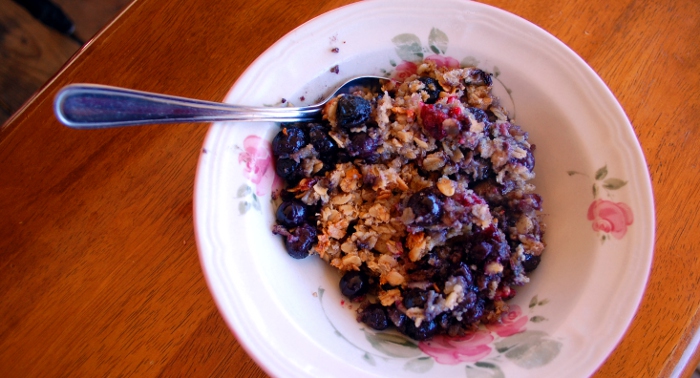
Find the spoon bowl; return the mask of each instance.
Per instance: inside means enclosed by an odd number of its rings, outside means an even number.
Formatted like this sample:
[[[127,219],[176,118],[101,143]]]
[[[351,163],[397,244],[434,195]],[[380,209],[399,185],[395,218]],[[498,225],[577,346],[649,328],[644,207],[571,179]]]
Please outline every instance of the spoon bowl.
[[[72,84],[61,89],[55,98],[54,109],[57,119],[66,126],[77,129],[93,129],[152,124],[226,121],[247,121],[296,122],[320,120],[323,108],[328,101],[340,94],[347,94],[357,88],[366,88],[377,89],[381,88],[381,80],[390,80],[380,76],[361,76],[346,81],[319,103],[302,107],[256,107],[227,104],[109,86],[90,84]]]

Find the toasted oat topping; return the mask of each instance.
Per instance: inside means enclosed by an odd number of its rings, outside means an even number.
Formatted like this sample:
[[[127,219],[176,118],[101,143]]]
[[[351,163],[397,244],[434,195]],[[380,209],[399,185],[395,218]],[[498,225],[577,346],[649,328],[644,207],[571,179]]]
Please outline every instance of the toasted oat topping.
[[[361,303],[360,314],[370,303],[374,319],[383,311],[393,325],[408,336],[421,340],[437,334],[459,335],[484,323],[498,321],[507,307],[505,301],[515,295],[514,287],[528,283],[527,273],[537,268],[545,245],[542,239],[545,228],[540,216],[542,200],[530,182],[534,177],[534,146],[528,140],[528,134],[512,122],[491,92],[492,80],[489,74],[475,67],[454,69],[438,68],[432,61],[418,65],[418,73],[401,82],[387,80],[378,94],[362,89],[330,101],[324,110],[324,121],[320,124],[285,125],[273,144],[278,173],[288,182],[279,197],[286,202],[293,201],[311,210],[306,222],[316,229],[312,246],[303,253],[316,255],[343,273],[353,271],[353,283],[363,277],[366,289],[350,298]],[[300,245],[307,246],[294,238],[297,227],[277,224],[275,232]],[[342,288],[344,293],[355,292],[347,287]]]

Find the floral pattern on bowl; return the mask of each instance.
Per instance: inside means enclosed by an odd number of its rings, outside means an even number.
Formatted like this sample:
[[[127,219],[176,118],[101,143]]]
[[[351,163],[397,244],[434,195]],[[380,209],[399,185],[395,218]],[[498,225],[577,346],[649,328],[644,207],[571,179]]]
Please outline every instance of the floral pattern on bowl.
[[[441,64],[474,65],[490,71],[499,83],[509,85],[498,97],[507,102],[511,89],[518,106],[518,120],[537,145],[537,185],[546,203],[548,255],[529,283],[511,300],[512,312],[502,329],[481,328],[467,339],[430,344],[390,338],[391,333],[368,331],[340,305],[336,273],[319,259],[295,260],[286,258],[283,242],[269,233],[275,215],[270,195],[274,182],[274,167],[264,151],[276,125],[261,123],[215,123],[209,131],[200,157],[195,188],[195,230],[204,274],[220,312],[246,351],[272,376],[411,377],[495,377],[587,376],[593,373],[623,336],[641,299],[653,256],[654,206],[647,166],[632,128],[617,100],[596,74],[575,53],[541,29],[509,13],[475,2],[444,0],[439,8],[422,0],[387,1],[358,2],[305,23],[262,54],[236,82],[225,101],[243,105],[278,104],[281,98],[318,98],[346,78],[370,73],[387,75],[418,61],[399,56],[393,37],[408,34],[419,36],[416,52]],[[557,350],[547,362],[527,359],[532,350]],[[622,171],[627,184],[617,189],[605,188],[606,182]],[[615,162],[615,172],[594,178],[601,161]],[[325,308],[311,295],[325,286]],[[563,173],[570,169],[589,174],[570,177]],[[550,300],[531,300],[536,294]],[[339,65],[339,74],[327,69]],[[444,42],[436,28],[448,37]],[[597,187],[591,200],[591,184]]]
[[[590,205],[587,212],[587,219],[592,222],[592,230],[601,233],[601,241],[604,242],[612,237],[619,240],[623,238],[626,234],[629,226],[633,224],[634,220],[633,211],[627,204],[599,198],[602,189],[607,197],[611,198],[611,191],[615,191],[625,186],[628,182],[617,178],[609,178],[607,164],[596,171],[593,180],[592,191],[594,200]],[[589,177],[586,174],[575,171],[567,171],[569,176],[579,175]]]
[[[524,314],[519,305],[512,305],[500,323],[481,325],[477,330],[458,337],[452,337],[441,335],[425,341],[415,341],[395,331],[377,331],[368,329],[358,325],[374,351],[367,350],[351,341],[338,330],[327,313],[323,301],[325,291],[324,287],[319,287],[316,294],[326,319],[333,328],[336,334],[364,354],[363,359],[372,366],[377,366],[377,360],[404,360],[403,369],[418,373],[424,373],[432,369],[434,364],[453,365],[464,364],[468,377],[486,374],[493,377],[505,377],[500,365],[507,361],[521,368],[529,369],[544,366],[556,358],[563,346],[562,342],[552,338],[544,331],[527,329],[528,322],[535,324],[548,321],[545,317],[535,314],[536,308],[550,303],[547,299],[540,300],[536,294],[529,302],[529,314]]]
[[[412,75],[417,73],[418,69],[418,63],[425,61],[430,61],[435,63],[436,67],[441,68],[451,69],[470,66],[479,66],[479,60],[472,56],[466,56],[461,61],[451,56],[445,55],[449,46],[449,38],[447,34],[438,28],[432,27],[428,36],[428,46],[423,46],[421,40],[417,35],[410,33],[405,33],[394,36],[391,40],[395,47],[395,53],[402,61],[399,63],[392,59],[389,61],[394,70],[382,70],[383,74],[398,81],[402,81]],[[511,89],[505,86],[505,84],[497,78],[502,74],[498,66],[493,66],[491,74],[505,91],[510,101],[510,106],[508,107],[510,119],[515,119],[516,112]],[[425,56],[427,52],[432,52],[433,54]]]

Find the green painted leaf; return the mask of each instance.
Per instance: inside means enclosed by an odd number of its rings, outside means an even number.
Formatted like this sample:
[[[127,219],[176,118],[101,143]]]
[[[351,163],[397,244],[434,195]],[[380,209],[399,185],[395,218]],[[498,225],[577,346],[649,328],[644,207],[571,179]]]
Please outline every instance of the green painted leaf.
[[[527,331],[508,337],[494,344],[498,348],[508,348],[504,355],[508,359],[519,366],[527,369],[543,366],[552,361],[559,353],[562,346],[561,342],[549,338],[545,332],[539,331]]]
[[[445,33],[439,29],[435,28],[432,28],[429,35],[428,40],[431,50],[437,54],[445,54],[449,43],[449,39]]]
[[[598,191],[597,186],[594,182],[592,189],[594,199],[597,198],[597,193]]]
[[[385,354],[393,357],[408,358],[421,356],[422,353],[416,344],[406,337],[396,333],[390,333],[386,332],[380,333],[374,333],[365,331],[365,337],[375,349]]]
[[[497,78],[498,78],[499,75],[500,77],[501,72],[499,68],[497,67],[499,66],[494,66],[493,72],[493,76]]]
[[[475,366],[479,367],[478,369],[467,365],[466,368],[467,378],[505,378],[505,375],[501,369],[496,364],[481,361],[475,363]]]
[[[532,308],[536,306],[538,302],[538,296],[536,295],[530,300],[528,308]]]
[[[244,197],[252,193],[252,188],[249,186],[244,184],[238,189],[237,193],[237,197],[240,198]]]
[[[259,211],[261,210],[261,205],[260,205],[258,197],[254,194],[253,195],[253,199],[252,203],[253,207],[254,208]]]
[[[461,66],[466,67],[475,67],[479,65],[480,61],[474,57],[472,56],[467,56],[460,62]]]
[[[318,295],[320,301],[321,299],[321,302],[325,291],[325,289],[321,287],[319,287],[318,290]]]
[[[405,61],[417,62],[423,59],[423,54],[420,39],[414,34],[406,33],[395,36],[392,40],[396,47],[395,50],[398,56]]]
[[[579,174],[579,172],[573,171],[567,171],[567,174],[570,176],[572,176],[576,174]]]
[[[429,357],[420,357],[415,359],[410,360],[405,363],[403,369],[409,371],[417,373],[424,373],[430,370],[434,365],[434,360]]]
[[[596,180],[601,180],[605,178],[607,176],[608,172],[607,165],[605,165],[605,166],[597,170],[595,177]]]
[[[500,354],[507,352],[509,348],[505,347],[499,348],[497,347],[496,349],[498,353],[502,353]]]
[[[545,305],[549,303],[549,299],[544,299],[538,302],[539,307],[540,306],[541,306]]]
[[[603,184],[603,187],[609,190],[615,190],[619,189],[627,184],[627,181],[625,181],[615,178],[611,178],[606,180],[605,180]]]
[[[365,352],[364,356],[363,354],[363,359],[372,366],[376,366],[376,361],[373,356],[368,353]]]
[[[534,316],[530,318],[530,321],[535,323],[539,323],[548,320],[545,317],[541,316]]]
[[[249,210],[251,206],[249,202],[245,201],[239,203],[239,210],[241,215],[244,215]]]
[[[392,58],[392,60],[390,60],[390,64],[392,67],[396,67],[397,65],[396,60],[395,62]]]

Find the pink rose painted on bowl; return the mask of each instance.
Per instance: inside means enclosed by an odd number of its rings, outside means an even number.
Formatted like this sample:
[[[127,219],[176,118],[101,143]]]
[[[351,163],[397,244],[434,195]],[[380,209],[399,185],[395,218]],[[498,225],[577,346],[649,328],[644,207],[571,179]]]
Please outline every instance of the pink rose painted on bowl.
[[[587,215],[588,220],[592,221],[592,227],[594,231],[599,231],[610,234],[617,239],[622,239],[627,231],[627,227],[633,223],[633,214],[631,208],[627,205],[621,202],[616,203],[611,201],[600,199],[596,199],[589,207]]]
[[[427,61],[431,61],[435,62],[435,63],[438,68],[443,67],[450,69],[460,68],[460,62],[454,58],[442,55],[430,55],[423,60]]]
[[[414,62],[405,61],[396,66],[395,71],[392,77],[398,81],[402,81],[408,77],[416,73],[417,69],[417,66]]]
[[[475,362],[480,360],[487,356],[491,353],[492,349],[489,344],[495,339],[489,332],[483,331],[477,331],[460,337],[437,336],[428,341],[423,341],[419,343],[419,349],[426,354],[434,358],[436,362],[443,364],[452,365],[458,364],[462,362]]]
[[[239,163],[244,165],[244,176],[252,182],[256,187],[256,195],[261,196],[266,195],[271,188],[275,185],[278,180],[272,164],[272,157],[270,143],[255,135],[250,135],[243,140],[243,151],[239,153],[238,159]]]
[[[500,323],[487,324],[486,326],[488,330],[495,333],[501,337],[506,337],[525,331],[525,326],[528,321],[528,317],[522,314],[521,308],[517,305],[510,306],[510,311],[503,316]]]

